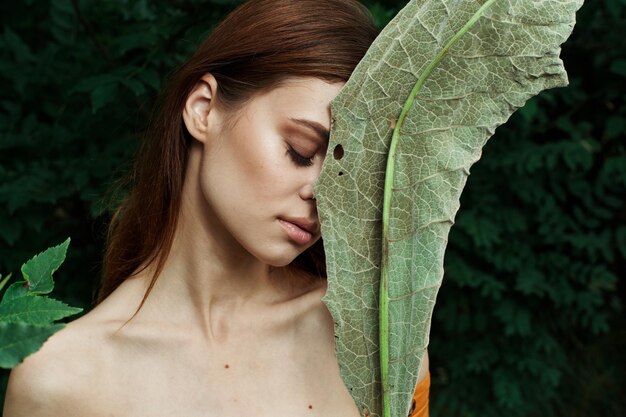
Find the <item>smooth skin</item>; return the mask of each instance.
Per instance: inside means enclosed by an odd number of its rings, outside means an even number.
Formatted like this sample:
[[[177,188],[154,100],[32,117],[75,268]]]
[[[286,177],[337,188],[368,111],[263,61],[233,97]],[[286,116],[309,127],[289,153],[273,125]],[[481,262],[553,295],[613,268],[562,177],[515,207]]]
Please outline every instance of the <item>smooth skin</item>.
[[[191,146],[180,215],[172,248],[164,269],[141,310],[127,325],[123,324],[133,315],[150,281],[152,266],[126,281],[92,311],[67,325],[11,372],[4,411],[5,417],[201,417],[232,417],[252,414],[258,417],[322,416],[327,417],[359,417],[359,411],[340,377],[334,349],[333,318],[321,300],[326,290],[326,280],[317,280],[287,268],[291,261],[320,238],[319,226],[308,243],[293,241],[279,218],[302,218],[318,222],[313,186],[320,173],[327,146],[326,139],[310,126],[316,124],[329,131],[331,120],[329,104],[344,83],[329,83],[313,77],[293,78],[248,102],[230,125],[216,101],[217,81],[207,73],[188,96],[182,119],[194,140]],[[427,353],[418,380],[424,380],[428,369]]]

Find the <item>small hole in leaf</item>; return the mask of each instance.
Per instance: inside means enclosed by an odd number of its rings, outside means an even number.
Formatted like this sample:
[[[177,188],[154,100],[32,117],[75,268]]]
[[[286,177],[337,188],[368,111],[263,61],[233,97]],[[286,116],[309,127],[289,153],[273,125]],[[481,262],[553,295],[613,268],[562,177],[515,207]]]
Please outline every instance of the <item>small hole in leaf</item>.
[[[338,174],[339,176],[343,176],[343,172],[340,171]]]
[[[341,144],[337,144],[334,149],[333,154],[335,160],[339,160],[343,158],[344,152],[343,148]]]

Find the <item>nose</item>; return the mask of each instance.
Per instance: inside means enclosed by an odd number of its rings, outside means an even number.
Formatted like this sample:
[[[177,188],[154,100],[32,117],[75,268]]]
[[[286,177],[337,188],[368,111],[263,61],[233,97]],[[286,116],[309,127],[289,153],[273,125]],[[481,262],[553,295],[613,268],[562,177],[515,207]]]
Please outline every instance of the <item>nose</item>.
[[[299,194],[300,197],[305,200],[311,200],[315,201],[315,197],[312,184],[306,184],[300,189]]]

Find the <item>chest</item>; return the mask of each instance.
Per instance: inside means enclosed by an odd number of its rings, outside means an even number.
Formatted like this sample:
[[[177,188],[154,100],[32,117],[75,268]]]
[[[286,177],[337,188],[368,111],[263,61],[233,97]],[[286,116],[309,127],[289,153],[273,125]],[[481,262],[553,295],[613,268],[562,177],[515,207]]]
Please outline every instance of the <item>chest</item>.
[[[100,372],[89,396],[92,400],[85,411],[92,416],[154,417],[179,415],[189,417],[232,417],[246,415],[274,417],[320,416],[329,417],[358,417],[359,413],[340,377],[331,339],[298,337],[260,339],[252,336],[242,338],[226,348],[212,349],[202,345],[191,343],[161,345],[150,343],[115,353],[116,359],[109,362],[110,372]]]

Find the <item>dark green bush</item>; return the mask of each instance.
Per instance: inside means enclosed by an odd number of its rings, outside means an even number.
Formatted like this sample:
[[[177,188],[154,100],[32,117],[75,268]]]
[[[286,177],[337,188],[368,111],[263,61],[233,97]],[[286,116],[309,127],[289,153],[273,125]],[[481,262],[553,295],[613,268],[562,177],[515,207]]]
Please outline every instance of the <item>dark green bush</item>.
[[[451,236],[445,263],[446,274],[435,311],[430,348],[432,377],[431,406],[432,416],[536,416],[601,417],[624,415],[625,362],[620,353],[626,350],[626,324],[624,319],[626,240],[626,156],[624,141],[626,110],[623,96],[626,77],[626,0],[588,1],[578,14],[579,23],[562,53],[570,77],[571,87],[547,92],[532,100],[495,134],[471,172]],[[199,1],[130,0],[111,2],[89,0],[27,1],[0,4],[0,66],[0,272],[18,271],[22,261],[71,235],[73,244],[63,268],[56,276],[55,297],[88,310],[99,278],[104,229],[109,213],[102,209],[105,192],[129,164],[157,93],[167,76],[190,52],[233,3],[227,0]],[[382,27],[403,4],[404,0],[368,3]]]
[[[562,54],[570,80],[570,87],[546,92],[528,102],[486,145],[482,160],[472,168],[446,252],[444,281],[435,310],[430,349],[433,359],[433,416],[554,416],[581,417],[626,415],[626,400],[622,392],[626,382],[626,362],[620,353],[626,350],[626,323],[624,319],[626,239],[626,154],[625,149],[626,111],[623,86],[626,80],[626,2],[589,2],[578,12],[578,23]]]

